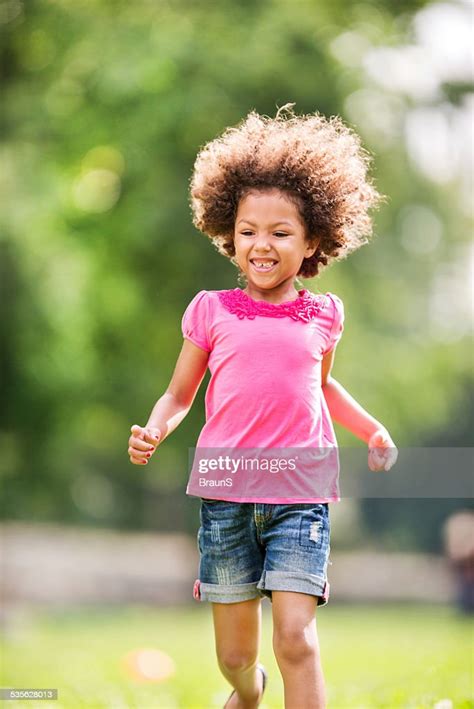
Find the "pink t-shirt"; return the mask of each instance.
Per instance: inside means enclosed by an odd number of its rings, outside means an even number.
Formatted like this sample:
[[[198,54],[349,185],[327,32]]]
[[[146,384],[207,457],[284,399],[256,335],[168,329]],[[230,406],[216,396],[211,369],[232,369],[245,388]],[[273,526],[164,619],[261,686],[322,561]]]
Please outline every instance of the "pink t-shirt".
[[[295,448],[324,449],[337,447],[335,433],[321,385],[321,364],[323,356],[333,349],[341,337],[344,326],[344,310],[342,301],[332,293],[314,295],[305,289],[300,291],[296,300],[275,304],[254,300],[240,289],[222,291],[200,291],[188,305],[182,319],[182,335],[209,354],[208,365],[211,375],[205,398],[206,421],[196,444],[196,449],[291,449]],[[202,490],[198,486],[196,476],[192,473],[185,493],[195,496],[239,502],[293,503],[339,501],[338,488],[332,485],[331,493],[303,499],[285,496],[269,497],[238,497],[223,489]]]

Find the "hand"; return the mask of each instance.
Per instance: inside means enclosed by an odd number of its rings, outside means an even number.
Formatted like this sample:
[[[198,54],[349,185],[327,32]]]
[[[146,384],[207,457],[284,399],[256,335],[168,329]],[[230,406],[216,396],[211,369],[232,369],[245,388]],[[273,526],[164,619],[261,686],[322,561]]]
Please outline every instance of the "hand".
[[[130,462],[134,464],[146,464],[151,456],[154,452],[161,439],[161,432],[156,428],[151,427],[149,428],[133,425],[131,429],[132,434],[129,439],[129,444],[128,453],[130,457]]]
[[[373,471],[378,471],[383,470],[388,471],[395,463],[398,457],[398,451],[388,432],[384,429],[377,429],[368,441],[369,452],[368,457],[368,466]]]

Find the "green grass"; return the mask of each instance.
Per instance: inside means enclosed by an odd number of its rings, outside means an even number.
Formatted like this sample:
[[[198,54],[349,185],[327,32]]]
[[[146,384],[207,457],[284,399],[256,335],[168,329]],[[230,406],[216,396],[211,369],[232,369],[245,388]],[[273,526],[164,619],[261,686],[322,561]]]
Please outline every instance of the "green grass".
[[[32,709],[128,708],[145,709],[208,709],[222,707],[231,689],[217,668],[210,603],[183,609],[154,609],[139,607],[94,608],[32,615],[29,621],[3,635],[1,640],[2,668],[1,684],[5,687],[59,688],[59,701],[16,701],[4,707]],[[449,606],[401,605],[344,606],[333,603],[317,611],[317,623],[330,709],[368,709],[372,707],[430,709],[442,699],[451,699],[453,709],[472,707],[472,622]],[[176,667],[175,675],[160,683],[138,683],[124,672],[122,658],[128,651],[140,647],[156,647],[172,657]],[[283,705],[283,685],[272,651],[271,605],[266,599],[263,603],[263,630],[261,659],[269,670],[269,681],[262,709],[281,709]]]

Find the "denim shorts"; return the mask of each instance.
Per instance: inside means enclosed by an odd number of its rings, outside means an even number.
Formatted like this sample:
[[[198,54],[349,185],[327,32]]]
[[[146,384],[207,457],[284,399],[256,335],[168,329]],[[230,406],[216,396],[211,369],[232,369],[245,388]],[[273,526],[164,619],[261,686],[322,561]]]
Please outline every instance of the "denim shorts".
[[[327,580],[327,570],[330,548],[330,524],[328,503],[269,504],[234,502],[201,498],[200,525],[197,535],[197,543],[200,555],[199,576],[194,585],[193,596],[197,600],[225,603],[235,603],[259,597],[267,597],[272,601],[272,591],[290,591],[315,595],[318,599],[318,605],[325,605],[329,598],[329,584]]]

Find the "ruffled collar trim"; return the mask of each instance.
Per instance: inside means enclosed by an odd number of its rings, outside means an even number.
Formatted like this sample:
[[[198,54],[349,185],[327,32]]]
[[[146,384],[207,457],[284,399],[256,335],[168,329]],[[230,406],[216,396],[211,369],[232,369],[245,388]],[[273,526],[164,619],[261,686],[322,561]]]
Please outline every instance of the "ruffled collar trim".
[[[289,317],[294,320],[308,322],[318,317],[321,309],[327,306],[329,300],[326,295],[316,295],[305,289],[298,291],[298,298],[278,304],[254,300],[241,289],[237,288],[230,290],[217,291],[220,302],[227,310],[241,319],[253,319],[257,316],[271,317],[276,318]]]

